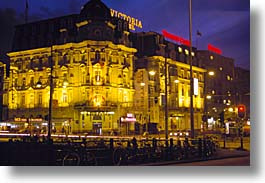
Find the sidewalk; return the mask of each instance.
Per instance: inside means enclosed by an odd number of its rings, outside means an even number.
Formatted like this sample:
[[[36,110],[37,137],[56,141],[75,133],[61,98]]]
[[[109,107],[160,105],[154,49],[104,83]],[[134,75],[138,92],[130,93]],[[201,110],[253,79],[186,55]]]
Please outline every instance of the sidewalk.
[[[177,161],[169,161],[159,162],[143,164],[139,165],[141,166],[157,166],[166,165],[182,163],[187,163],[203,161],[212,160],[224,159],[228,158],[243,157],[250,156],[250,152],[245,150],[240,150],[222,149],[218,149],[217,153],[211,157],[205,158],[196,158],[183,160]]]

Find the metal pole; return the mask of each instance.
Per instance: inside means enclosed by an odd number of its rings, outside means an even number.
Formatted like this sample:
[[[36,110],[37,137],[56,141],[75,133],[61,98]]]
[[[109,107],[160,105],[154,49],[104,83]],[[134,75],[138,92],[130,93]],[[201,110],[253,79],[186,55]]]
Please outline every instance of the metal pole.
[[[52,119],[52,109],[53,93],[53,75],[52,77],[53,71],[52,55],[53,49],[51,45],[51,50],[50,65],[50,70],[51,68],[50,75],[50,92],[49,105],[48,120],[48,142],[52,141],[51,140],[51,135]]]
[[[204,133],[208,128],[208,110],[207,95],[208,92],[207,89],[208,91],[207,86],[207,73],[205,73],[204,82],[204,106],[206,118],[206,122],[202,122],[207,124],[206,125],[206,127],[204,123],[203,125]]]
[[[168,146],[168,102],[167,98],[168,90],[167,86],[168,84],[168,76],[167,61],[167,46],[166,44],[165,53],[165,132],[166,146]]]
[[[189,53],[190,57],[189,56],[190,60],[190,117],[191,133],[191,138],[194,138],[194,117],[193,100],[193,75],[192,64],[193,66],[192,61],[192,0],[189,0],[189,33],[190,49],[190,55]]]

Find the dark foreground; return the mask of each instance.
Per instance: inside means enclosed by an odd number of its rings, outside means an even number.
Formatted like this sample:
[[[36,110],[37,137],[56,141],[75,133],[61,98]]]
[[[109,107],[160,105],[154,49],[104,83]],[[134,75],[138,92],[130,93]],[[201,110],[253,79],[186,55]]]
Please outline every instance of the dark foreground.
[[[177,164],[194,162],[199,161],[206,161],[214,159],[223,159],[229,157],[249,156],[249,152],[243,151],[230,151],[220,149],[214,139],[207,138],[201,139],[181,139],[175,140],[171,139],[167,141],[159,139],[138,139],[134,138],[130,139],[111,139],[79,139],[75,141],[48,142],[35,140],[24,139],[21,141],[12,141],[0,143],[0,165],[9,166],[128,166],[132,165],[143,166],[159,166],[169,164]]]
[[[184,163],[175,163],[165,165],[167,166],[250,166],[250,157],[248,156],[244,156],[246,157],[239,157],[229,158],[213,160],[203,161],[196,162]]]

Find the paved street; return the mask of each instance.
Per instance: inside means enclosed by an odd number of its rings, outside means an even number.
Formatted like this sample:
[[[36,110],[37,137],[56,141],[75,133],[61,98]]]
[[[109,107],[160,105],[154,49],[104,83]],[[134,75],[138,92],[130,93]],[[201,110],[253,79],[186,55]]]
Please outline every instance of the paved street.
[[[220,159],[216,160],[202,161],[198,162],[184,163],[179,163],[167,165],[165,166],[250,166],[250,157],[248,156],[246,157],[238,157],[234,158]]]
[[[144,164],[147,166],[250,166],[250,152],[248,151],[235,150],[223,149],[218,149],[217,154],[212,157],[211,157],[206,160],[198,159],[187,160],[181,161],[172,161],[155,163]]]

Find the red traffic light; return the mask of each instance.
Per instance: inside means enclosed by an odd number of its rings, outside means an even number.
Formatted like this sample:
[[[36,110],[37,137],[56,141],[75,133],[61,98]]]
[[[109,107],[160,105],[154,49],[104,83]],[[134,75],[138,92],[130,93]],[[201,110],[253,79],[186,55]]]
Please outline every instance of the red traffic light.
[[[245,112],[246,110],[246,109],[245,105],[239,105],[238,107],[238,111],[241,112]]]
[[[246,110],[246,106],[244,105],[238,105],[238,117],[240,118],[244,118],[245,116]]]

